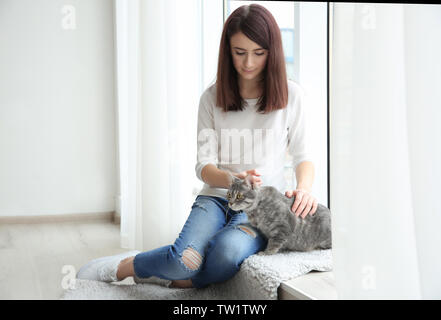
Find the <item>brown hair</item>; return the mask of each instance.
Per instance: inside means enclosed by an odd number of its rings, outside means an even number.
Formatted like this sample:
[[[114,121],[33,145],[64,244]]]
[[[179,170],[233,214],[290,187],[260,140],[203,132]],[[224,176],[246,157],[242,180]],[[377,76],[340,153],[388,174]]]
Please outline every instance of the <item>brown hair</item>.
[[[285,61],[280,30],[273,16],[267,9],[260,5],[256,4],[244,5],[238,8],[229,16],[224,25],[220,44],[218,65],[216,87],[216,104],[226,112],[242,110],[244,101],[240,95],[238,83],[238,75],[232,60],[230,44],[230,38],[238,32],[241,32],[251,40],[259,45],[268,51],[268,55],[266,65],[263,71],[263,93],[258,102],[260,113],[268,113],[275,110],[285,108],[288,101],[288,88]]]

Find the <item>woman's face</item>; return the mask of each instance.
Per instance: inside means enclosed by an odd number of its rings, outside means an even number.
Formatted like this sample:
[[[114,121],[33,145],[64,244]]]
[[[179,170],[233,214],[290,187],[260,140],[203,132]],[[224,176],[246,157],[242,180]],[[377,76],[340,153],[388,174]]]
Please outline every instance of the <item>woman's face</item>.
[[[242,32],[238,32],[230,38],[230,44],[233,61],[234,66],[241,78],[245,80],[255,80],[259,79],[261,73],[265,67],[268,55],[268,50],[264,49],[244,35]]]

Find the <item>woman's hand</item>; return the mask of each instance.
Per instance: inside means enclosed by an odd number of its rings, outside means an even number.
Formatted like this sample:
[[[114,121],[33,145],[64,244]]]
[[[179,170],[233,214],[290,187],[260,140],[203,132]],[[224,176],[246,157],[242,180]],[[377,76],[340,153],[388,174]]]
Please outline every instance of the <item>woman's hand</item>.
[[[308,191],[301,189],[297,189],[292,191],[286,191],[284,196],[290,197],[295,196],[296,198],[291,209],[294,214],[298,217],[300,214],[303,219],[309,214],[312,215],[316,212],[318,205],[317,201]]]
[[[262,184],[262,180],[260,177],[259,179],[260,175],[255,168],[251,170],[249,170],[238,173],[233,173],[234,176],[241,179],[248,179],[251,184],[254,185],[259,186]]]

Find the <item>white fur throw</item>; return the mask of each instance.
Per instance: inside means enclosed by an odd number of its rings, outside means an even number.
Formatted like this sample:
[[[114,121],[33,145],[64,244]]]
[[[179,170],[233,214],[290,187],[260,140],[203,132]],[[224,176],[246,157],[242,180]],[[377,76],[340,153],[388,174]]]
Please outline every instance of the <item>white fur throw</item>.
[[[277,289],[281,283],[314,270],[321,271],[332,271],[332,251],[328,250],[317,250],[309,252],[298,252],[280,253],[269,256],[252,255],[242,263],[240,271],[232,278],[222,283],[214,284],[202,289],[185,289],[167,288],[170,281],[151,277],[148,283],[135,284],[132,277],[121,282],[109,283],[76,279],[75,288],[66,290],[61,296],[62,300],[81,299],[105,299],[166,300],[233,300],[237,299],[246,300],[256,300],[277,299]]]

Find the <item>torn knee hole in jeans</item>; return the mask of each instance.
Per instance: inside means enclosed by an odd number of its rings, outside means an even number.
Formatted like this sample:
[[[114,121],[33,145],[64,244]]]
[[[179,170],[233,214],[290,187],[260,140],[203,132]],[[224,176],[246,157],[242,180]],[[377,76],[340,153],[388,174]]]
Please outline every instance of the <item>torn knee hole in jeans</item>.
[[[182,261],[186,267],[193,271],[199,269],[202,263],[202,256],[194,249],[190,247],[183,251],[182,260]]]
[[[256,238],[256,234],[254,230],[251,228],[247,226],[240,225],[237,227],[246,233],[250,235],[254,238]]]

